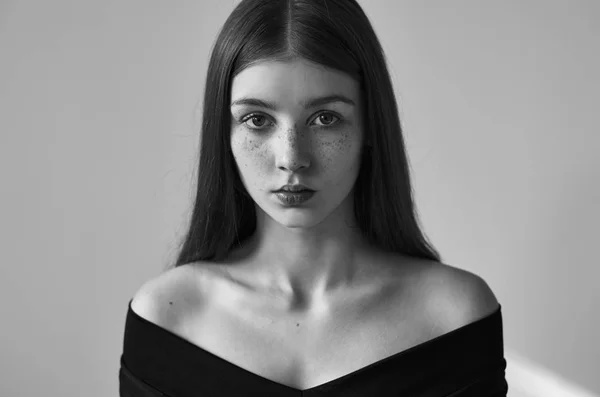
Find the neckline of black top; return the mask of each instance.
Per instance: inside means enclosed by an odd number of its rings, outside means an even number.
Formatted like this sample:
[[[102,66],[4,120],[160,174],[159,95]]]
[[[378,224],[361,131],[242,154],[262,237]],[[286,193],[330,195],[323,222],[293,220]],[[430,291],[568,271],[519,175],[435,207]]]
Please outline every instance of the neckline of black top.
[[[128,304],[127,322],[131,321],[141,326],[146,326],[163,335],[171,338],[173,342],[188,350],[192,349],[193,354],[198,355],[205,359],[209,359],[222,368],[237,371],[255,381],[268,383],[285,390],[304,393],[331,388],[342,383],[354,380],[376,369],[380,369],[387,364],[395,363],[399,364],[402,359],[406,359],[407,365],[410,361],[410,367],[407,366],[407,373],[415,373],[418,365],[423,364],[423,369],[430,369],[436,364],[431,359],[430,354],[425,354],[429,359],[425,362],[411,361],[410,358],[418,358],[417,354],[426,350],[431,353],[440,354],[450,353],[449,349],[452,349],[452,354],[459,354],[466,351],[461,349],[470,341],[475,347],[479,344],[483,348],[491,348],[494,353],[500,353],[499,359],[503,356],[501,305],[489,315],[434,338],[376,361],[351,372],[331,380],[306,389],[298,389],[267,378],[233,363],[223,358],[148,320],[142,317],[131,308],[132,298]],[[490,343],[489,337],[501,343]],[[123,357],[127,358],[127,352],[125,348]],[[481,351],[479,355],[486,357]]]

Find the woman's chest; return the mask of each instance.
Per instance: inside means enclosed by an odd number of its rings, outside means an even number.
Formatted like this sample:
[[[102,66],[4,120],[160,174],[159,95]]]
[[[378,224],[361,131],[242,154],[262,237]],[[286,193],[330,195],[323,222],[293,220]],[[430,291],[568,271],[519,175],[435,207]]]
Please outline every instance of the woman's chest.
[[[207,306],[199,313],[180,322],[175,332],[197,346],[235,365],[264,378],[299,389],[306,389],[338,378],[429,340],[443,332],[431,324],[430,316],[424,315],[423,307],[419,307],[417,299],[400,301],[399,297],[348,300],[346,304],[328,308],[328,316],[314,317],[276,312],[263,308],[256,304],[242,305],[212,304]]]

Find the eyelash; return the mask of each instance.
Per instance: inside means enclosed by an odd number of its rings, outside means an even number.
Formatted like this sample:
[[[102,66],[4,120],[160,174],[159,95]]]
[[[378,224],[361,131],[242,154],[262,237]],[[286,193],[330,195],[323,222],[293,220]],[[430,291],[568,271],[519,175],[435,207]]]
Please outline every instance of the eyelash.
[[[244,124],[249,120],[256,117],[261,117],[270,118],[266,115],[261,113],[252,113],[242,117],[238,122],[241,123],[248,129],[256,131],[266,130],[268,128],[254,128]],[[331,112],[327,111],[323,111],[316,116],[315,120],[321,116],[327,114],[332,116],[338,119],[338,122],[333,122],[328,125],[317,126],[321,129],[325,129],[326,130],[336,128],[341,121],[341,117],[338,116]]]

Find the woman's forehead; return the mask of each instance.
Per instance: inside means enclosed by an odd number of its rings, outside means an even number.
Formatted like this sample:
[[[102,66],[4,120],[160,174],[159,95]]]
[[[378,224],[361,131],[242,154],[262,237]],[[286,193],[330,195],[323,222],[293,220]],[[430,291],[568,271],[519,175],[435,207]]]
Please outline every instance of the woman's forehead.
[[[334,93],[347,97],[356,103],[358,99],[358,83],[348,75],[342,72],[330,69],[305,60],[296,60],[287,62],[273,61],[266,61],[255,64],[247,68],[235,76],[232,85],[232,103],[242,97],[256,96],[269,97],[275,95],[285,99],[291,97],[303,100],[330,95]]]

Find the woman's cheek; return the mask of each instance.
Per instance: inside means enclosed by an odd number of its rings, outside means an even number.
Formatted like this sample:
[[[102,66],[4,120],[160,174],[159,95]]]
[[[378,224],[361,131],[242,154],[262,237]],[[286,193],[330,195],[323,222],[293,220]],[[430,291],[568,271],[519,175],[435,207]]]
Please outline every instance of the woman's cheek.
[[[232,138],[232,151],[234,156],[240,167],[245,166],[243,167],[253,166],[262,159],[266,158],[262,144],[262,142],[258,139],[254,139],[248,135],[239,133],[240,134]]]
[[[323,141],[319,143],[323,167],[327,169],[347,168],[349,164],[353,162],[358,150],[359,141],[353,138],[351,131],[343,131],[333,140]]]
[[[247,175],[246,179],[253,187],[253,189],[264,190],[265,183],[269,183],[269,177],[272,167],[268,147],[262,139],[250,137],[247,136],[243,144],[241,157],[243,157],[245,165],[245,169],[244,171]]]

